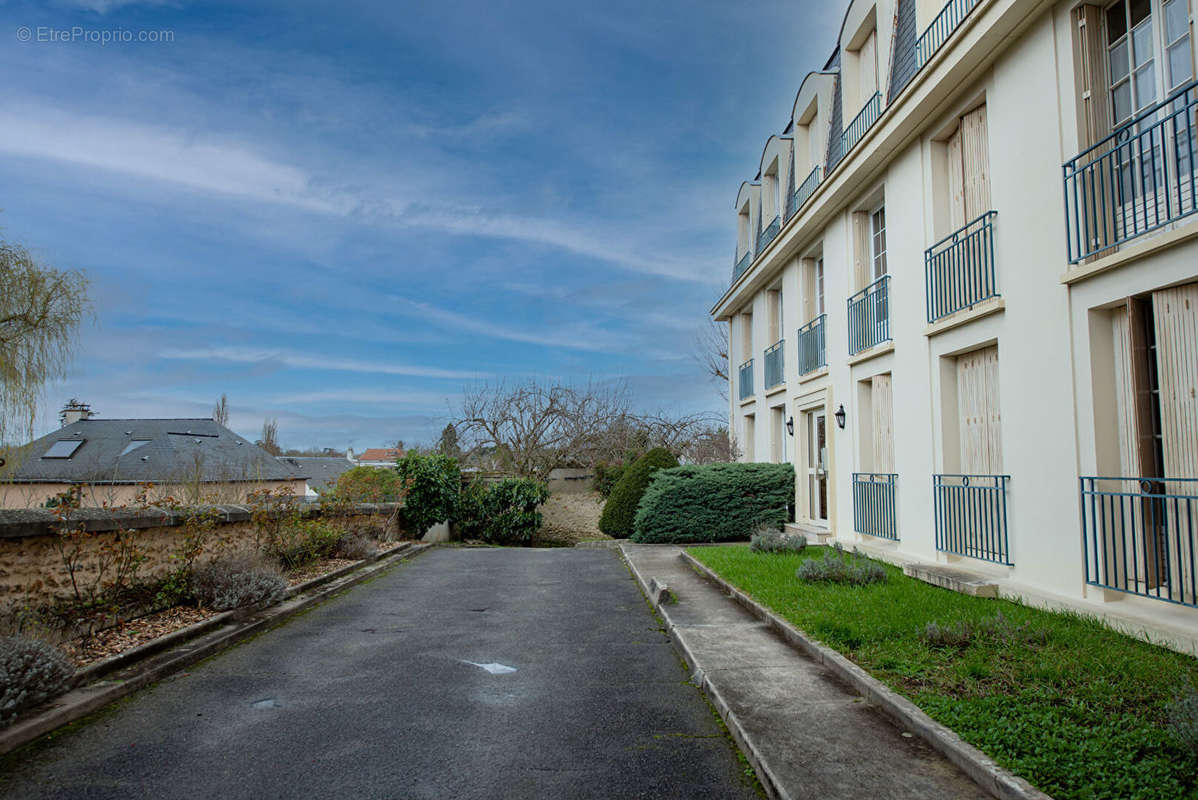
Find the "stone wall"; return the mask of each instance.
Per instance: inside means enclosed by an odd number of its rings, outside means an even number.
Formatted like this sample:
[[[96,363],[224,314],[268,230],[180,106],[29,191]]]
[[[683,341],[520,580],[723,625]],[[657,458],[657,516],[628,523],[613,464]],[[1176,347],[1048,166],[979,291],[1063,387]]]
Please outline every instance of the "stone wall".
[[[80,548],[75,581],[82,587],[95,585],[102,569],[107,571],[102,580],[111,580],[117,543],[121,536],[134,543],[146,558],[136,575],[140,581],[166,576],[178,561],[172,558],[198,526],[188,521],[201,513],[214,521],[203,535],[203,552],[197,560],[199,564],[221,555],[254,549],[257,533],[249,508],[242,506],[209,506],[186,510],[108,511],[97,509],[76,509],[66,522],[47,509],[0,510],[0,611],[24,605],[33,606],[74,596],[70,574],[62,554]],[[377,528],[387,523],[398,504],[356,504],[335,519],[338,526]],[[316,518],[324,513],[318,505],[299,505],[301,515]],[[392,537],[403,535],[396,524],[386,534]],[[77,532],[65,537],[63,530]]]

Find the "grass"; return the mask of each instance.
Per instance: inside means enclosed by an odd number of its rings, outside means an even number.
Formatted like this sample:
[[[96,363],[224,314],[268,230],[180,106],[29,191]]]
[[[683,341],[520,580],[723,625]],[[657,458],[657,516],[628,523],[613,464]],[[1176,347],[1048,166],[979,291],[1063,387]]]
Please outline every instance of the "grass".
[[[799,554],[759,554],[742,545],[689,549],[694,557],[810,635],[847,656],[1001,764],[1059,800],[1198,798],[1198,757],[1167,730],[1168,707],[1179,694],[1198,684],[1198,660],[1118,633],[1091,617],[1039,610],[1007,601],[969,597],[906,577],[899,569],[885,564],[886,582],[867,586],[803,583],[794,576],[802,561],[820,557],[819,548]],[[961,646],[930,646],[922,636],[928,623],[984,632]],[[997,628],[1015,635],[992,635]]]

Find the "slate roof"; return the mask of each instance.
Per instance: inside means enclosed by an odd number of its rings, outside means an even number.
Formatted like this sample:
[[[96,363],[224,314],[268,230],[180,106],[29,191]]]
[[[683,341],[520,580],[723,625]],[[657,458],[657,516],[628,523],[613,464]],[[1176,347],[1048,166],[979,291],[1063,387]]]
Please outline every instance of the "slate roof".
[[[344,457],[303,457],[283,456],[278,459],[288,466],[297,475],[304,475],[310,487],[318,493],[334,486],[341,474],[355,466],[353,462]]]
[[[81,483],[166,483],[195,480],[198,472],[200,482],[223,482],[302,479],[307,478],[254,444],[210,419],[93,419],[75,422],[38,439],[21,449],[14,466],[4,479],[19,482]],[[66,441],[83,442],[66,458],[45,457],[48,451],[63,452],[71,449],[59,443]]]

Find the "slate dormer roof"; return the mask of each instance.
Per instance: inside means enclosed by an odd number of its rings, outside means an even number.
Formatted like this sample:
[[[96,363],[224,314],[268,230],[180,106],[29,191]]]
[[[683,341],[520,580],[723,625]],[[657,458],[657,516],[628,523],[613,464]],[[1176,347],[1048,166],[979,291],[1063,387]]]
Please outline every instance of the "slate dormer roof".
[[[205,483],[248,481],[294,480],[307,478],[251,442],[210,419],[92,419],[75,422],[38,439],[20,449],[3,480],[24,483],[86,483],[93,484],[166,483],[198,480]]]

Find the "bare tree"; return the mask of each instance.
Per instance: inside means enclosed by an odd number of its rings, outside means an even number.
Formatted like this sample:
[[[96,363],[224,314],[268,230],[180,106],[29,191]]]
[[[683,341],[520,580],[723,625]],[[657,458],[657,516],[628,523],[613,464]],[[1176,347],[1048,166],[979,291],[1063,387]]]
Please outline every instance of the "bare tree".
[[[282,451],[278,443],[278,426],[277,419],[269,418],[263,421],[261,437],[256,443],[270,454],[276,456],[280,455]]]
[[[224,392],[214,407],[212,417],[213,421],[222,426],[227,426],[229,422],[229,410],[227,396]]]
[[[32,437],[35,416],[42,389],[47,382],[64,376],[73,351],[79,327],[89,310],[87,278],[80,271],[61,271],[41,264],[21,245],[0,240],[0,444],[15,438],[28,439]]]
[[[624,386],[602,387],[592,384],[579,387],[530,381],[519,384],[484,385],[464,392],[460,419],[455,425],[460,435],[468,439],[471,454],[490,452],[501,467],[523,476],[546,480],[553,469],[571,464],[590,465],[600,448],[604,434],[612,424],[628,416],[626,392]]]
[[[696,336],[694,358],[710,378],[719,382],[721,395],[727,400],[730,370],[729,357],[729,328],[727,323],[709,320],[708,324]]]

